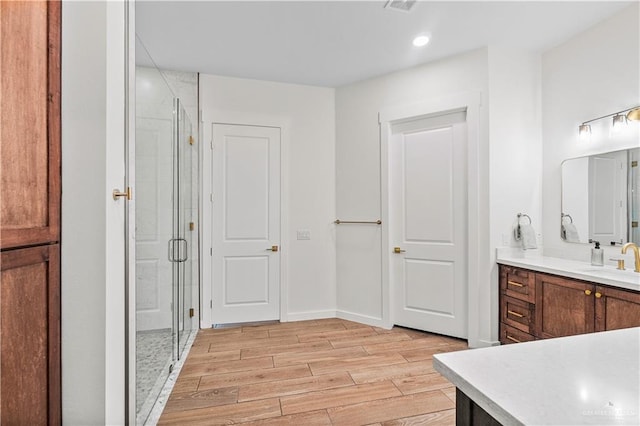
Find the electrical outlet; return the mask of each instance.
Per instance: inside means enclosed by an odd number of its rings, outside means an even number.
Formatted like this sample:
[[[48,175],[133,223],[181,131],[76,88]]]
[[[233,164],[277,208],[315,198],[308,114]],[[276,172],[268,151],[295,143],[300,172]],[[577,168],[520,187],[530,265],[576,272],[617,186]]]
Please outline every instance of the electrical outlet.
[[[310,240],[311,238],[309,229],[301,229],[297,230],[297,240]]]

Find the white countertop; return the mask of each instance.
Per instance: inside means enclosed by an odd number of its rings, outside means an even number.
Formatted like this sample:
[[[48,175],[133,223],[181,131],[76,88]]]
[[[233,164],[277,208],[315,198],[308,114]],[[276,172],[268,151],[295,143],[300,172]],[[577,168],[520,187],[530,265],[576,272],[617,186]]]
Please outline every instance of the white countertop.
[[[640,425],[640,328],[626,329],[464,351],[434,355],[434,368],[503,425],[600,425],[604,424],[621,425]]]
[[[637,291],[640,291],[640,273],[633,272],[634,267],[633,263],[626,265],[627,269],[623,271],[609,265],[601,266],[592,266],[590,263],[544,256],[535,256],[525,257],[511,253],[503,253],[498,250],[496,262],[502,264],[583,280]]]

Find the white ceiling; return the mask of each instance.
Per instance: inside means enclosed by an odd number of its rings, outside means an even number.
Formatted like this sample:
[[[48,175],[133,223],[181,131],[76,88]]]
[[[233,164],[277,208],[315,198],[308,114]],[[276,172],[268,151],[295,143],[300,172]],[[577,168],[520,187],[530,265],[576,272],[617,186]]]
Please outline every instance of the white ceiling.
[[[159,68],[319,86],[336,87],[489,45],[521,48],[541,52],[560,44],[569,38],[637,1],[544,1],[540,2],[522,1],[421,1],[408,13],[384,8],[385,1],[136,1],[136,32]],[[430,33],[431,41],[425,48],[414,48],[410,42],[419,33]]]

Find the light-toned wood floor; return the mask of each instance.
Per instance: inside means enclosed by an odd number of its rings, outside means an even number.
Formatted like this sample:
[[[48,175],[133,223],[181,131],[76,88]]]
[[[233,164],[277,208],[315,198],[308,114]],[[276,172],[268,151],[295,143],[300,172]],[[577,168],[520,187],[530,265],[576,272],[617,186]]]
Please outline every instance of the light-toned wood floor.
[[[455,388],[432,368],[432,354],[467,349],[466,341],[397,327],[387,330],[338,319],[318,320],[200,331],[189,354],[160,420],[160,424],[186,424],[303,425],[449,425],[455,424]]]

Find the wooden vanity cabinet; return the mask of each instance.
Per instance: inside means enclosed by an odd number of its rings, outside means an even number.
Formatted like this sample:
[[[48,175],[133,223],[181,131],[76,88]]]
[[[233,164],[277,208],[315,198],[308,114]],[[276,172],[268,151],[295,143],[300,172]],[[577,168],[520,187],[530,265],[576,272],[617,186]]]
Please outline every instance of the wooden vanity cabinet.
[[[594,320],[595,307],[594,302],[595,285],[585,282],[536,272],[536,290],[537,294],[535,306],[536,318],[535,335],[540,338],[547,338],[568,336],[593,332],[595,327]]]
[[[535,322],[535,272],[509,266],[500,265],[500,341],[504,344],[516,343],[534,340]]]
[[[640,326],[640,293],[634,292],[598,285],[595,290],[595,331],[605,331]]]
[[[596,284],[589,282],[504,265],[500,265],[500,343],[507,344],[549,338],[566,336],[640,326],[640,292]]]

